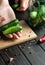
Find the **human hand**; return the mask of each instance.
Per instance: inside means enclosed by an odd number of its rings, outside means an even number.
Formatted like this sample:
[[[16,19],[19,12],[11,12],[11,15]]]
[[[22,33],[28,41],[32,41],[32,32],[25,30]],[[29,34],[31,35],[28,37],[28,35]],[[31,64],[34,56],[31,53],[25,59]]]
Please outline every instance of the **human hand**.
[[[0,27],[6,24],[15,19],[16,19],[15,15],[11,7],[10,6],[9,4],[6,8],[6,6],[2,6],[0,12]],[[18,39],[21,35],[21,31],[16,33],[5,35],[5,36],[9,38],[17,38]]]
[[[22,11],[26,11],[29,5],[29,0],[20,0],[20,7],[15,10]],[[15,3],[18,3],[19,0],[15,0]]]

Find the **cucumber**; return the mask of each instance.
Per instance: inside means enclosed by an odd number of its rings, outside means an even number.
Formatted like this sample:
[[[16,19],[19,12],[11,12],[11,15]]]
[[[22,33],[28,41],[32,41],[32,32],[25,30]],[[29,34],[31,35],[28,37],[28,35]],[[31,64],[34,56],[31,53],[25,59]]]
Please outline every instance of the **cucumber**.
[[[16,8],[15,9],[19,7],[19,5],[20,4],[16,3],[12,6],[12,8]]]
[[[11,22],[4,25],[0,27],[0,31],[3,31],[12,26],[14,26],[18,24],[19,22],[19,20],[17,18],[16,20],[12,20]]]
[[[34,19],[37,17],[37,11],[33,11],[31,13],[30,11],[30,16],[33,20]]]
[[[9,29],[4,30],[3,33],[4,35],[8,34],[15,33],[21,30],[22,30],[22,26],[16,25],[18,26],[14,26],[7,28]]]

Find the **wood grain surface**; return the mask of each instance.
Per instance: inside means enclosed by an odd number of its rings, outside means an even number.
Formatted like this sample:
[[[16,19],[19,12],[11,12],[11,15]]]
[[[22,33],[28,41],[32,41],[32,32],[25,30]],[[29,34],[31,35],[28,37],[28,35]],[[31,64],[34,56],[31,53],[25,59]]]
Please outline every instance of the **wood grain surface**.
[[[22,43],[26,41],[31,40],[37,37],[37,36],[32,30],[26,23],[23,19],[22,22],[21,20],[19,24],[22,25],[23,29],[22,31],[22,35],[19,39],[15,39],[9,40],[10,39],[6,40],[0,39],[0,49],[6,48],[10,46],[11,46]]]

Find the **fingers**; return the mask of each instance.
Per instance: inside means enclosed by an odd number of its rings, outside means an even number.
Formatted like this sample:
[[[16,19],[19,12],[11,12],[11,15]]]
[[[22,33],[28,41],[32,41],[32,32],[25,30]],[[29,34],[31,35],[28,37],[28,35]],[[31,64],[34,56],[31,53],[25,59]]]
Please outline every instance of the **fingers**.
[[[20,11],[26,11],[26,10],[28,7],[27,8],[23,7],[20,7],[15,10]]]
[[[20,0],[20,7],[15,10],[22,11],[26,11],[29,5],[28,2],[29,4],[29,0]]]
[[[16,33],[5,35],[6,37],[12,39],[13,38],[18,39],[23,35],[21,33],[23,32],[21,31]]]
[[[18,3],[19,0],[15,0],[15,3]]]
[[[9,35],[5,35],[6,37],[12,39],[13,37],[13,35],[11,34],[7,34]]]
[[[20,37],[22,36],[21,32],[17,32],[16,34]]]
[[[18,35],[14,33],[13,34],[13,38],[19,39]]]
[[[18,33],[13,33],[13,37],[17,39],[18,39],[22,36],[21,32],[16,32]]]

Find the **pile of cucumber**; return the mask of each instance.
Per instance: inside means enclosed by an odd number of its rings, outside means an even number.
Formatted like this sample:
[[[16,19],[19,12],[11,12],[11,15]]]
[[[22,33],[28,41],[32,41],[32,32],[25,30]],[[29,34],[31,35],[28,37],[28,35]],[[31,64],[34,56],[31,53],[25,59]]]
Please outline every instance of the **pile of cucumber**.
[[[29,16],[31,20],[32,24],[32,27],[35,27],[39,24],[43,23],[44,20],[45,22],[45,5],[39,5],[36,9],[30,12]]]
[[[20,23],[19,22],[19,20],[17,19],[12,21],[11,22],[4,25],[0,27],[0,31],[2,31],[2,33],[6,35],[9,34],[14,33],[15,31],[15,33],[21,30],[22,30],[22,26],[16,24]]]

